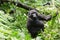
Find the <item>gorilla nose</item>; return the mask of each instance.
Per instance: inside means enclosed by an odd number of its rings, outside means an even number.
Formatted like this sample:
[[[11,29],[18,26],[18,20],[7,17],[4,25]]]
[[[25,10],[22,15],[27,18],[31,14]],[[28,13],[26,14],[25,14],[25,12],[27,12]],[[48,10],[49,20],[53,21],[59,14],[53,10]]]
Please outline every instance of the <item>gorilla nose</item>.
[[[36,14],[33,14],[33,17],[36,17]]]

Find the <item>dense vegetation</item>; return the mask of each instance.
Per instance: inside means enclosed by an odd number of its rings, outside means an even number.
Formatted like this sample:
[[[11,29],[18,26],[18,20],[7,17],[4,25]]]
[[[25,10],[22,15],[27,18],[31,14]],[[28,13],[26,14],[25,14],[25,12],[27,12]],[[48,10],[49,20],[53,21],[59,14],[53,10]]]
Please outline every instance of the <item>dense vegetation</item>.
[[[5,39],[6,40],[30,40],[33,38],[31,38],[29,33],[28,32],[26,26],[27,20],[27,16],[28,14],[27,13],[28,11],[22,8],[18,7],[17,6],[10,3],[5,3],[1,5],[0,8],[4,9],[6,12],[7,13],[3,13],[5,12],[0,10],[0,38],[1,40]],[[21,2],[32,7],[37,9],[38,11],[39,9],[39,13],[41,13],[45,12],[43,13],[47,15],[50,14],[51,14],[53,17],[58,9],[58,13],[60,13],[59,10],[60,12],[60,3],[59,5],[60,1],[58,0],[52,0],[54,1],[50,0],[44,0],[46,1],[42,0],[19,0],[19,2]],[[53,19],[47,22],[47,24],[45,21],[45,28],[43,33],[42,31],[39,35],[40,40],[60,40],[60,14],[58,14],[58,16],[54,18],[51,18]],[[51,2],[51,5],[43,6],[41,6],[47,2]],[[17,11],[16,12],[11,14],[8,13],[13,9]],[[37,38],[37,40],[38,40],[38,39]]]

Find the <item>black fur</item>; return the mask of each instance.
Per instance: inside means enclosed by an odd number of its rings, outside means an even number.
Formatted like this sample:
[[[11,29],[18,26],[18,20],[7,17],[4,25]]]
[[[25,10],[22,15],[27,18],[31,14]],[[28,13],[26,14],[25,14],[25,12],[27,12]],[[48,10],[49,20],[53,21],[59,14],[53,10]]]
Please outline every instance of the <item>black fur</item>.
[[[38,15],[36,11],[35,10],[31,10],[30,12],[29,10],[28,16],[29,16],[27,24],[27,28],[29,32],[30,33],[32,38],[35,38],[38,34],[39,31],[43,30],[44,32],[44,25],[43,21],[38,19]],[[33,14],[37,15],[35,16],[37,17],[33,17],[32,13]]]
[[[44,22],[42,21],[47,21],[51,20],[52,16],[50,15],[46,15],[48,16],[41,14],[39,16],[36,10],[31,10],[28,12],[28,16],[27,27],[28,30],[31,35],[32,38],[36,38],[38,34],[40,31],[44,31]]]

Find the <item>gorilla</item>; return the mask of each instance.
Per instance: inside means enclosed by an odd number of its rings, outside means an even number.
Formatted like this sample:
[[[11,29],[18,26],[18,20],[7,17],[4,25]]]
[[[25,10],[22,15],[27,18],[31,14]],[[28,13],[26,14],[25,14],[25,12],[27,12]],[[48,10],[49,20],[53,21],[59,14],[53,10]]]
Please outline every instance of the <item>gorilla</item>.
[[[44,31],[44,22],[42,21],[47,21],[51,20],[52,16],[53,15],[47,15],[47,16],[43,14],[37,14],[39,13],[35,10],[30,10],[28,13],[28,17],[27,24],[27,28],[29,32],[30,33],[32,38],[36,38],[39,32]],[[56,15],[57,17],[57,14]]]

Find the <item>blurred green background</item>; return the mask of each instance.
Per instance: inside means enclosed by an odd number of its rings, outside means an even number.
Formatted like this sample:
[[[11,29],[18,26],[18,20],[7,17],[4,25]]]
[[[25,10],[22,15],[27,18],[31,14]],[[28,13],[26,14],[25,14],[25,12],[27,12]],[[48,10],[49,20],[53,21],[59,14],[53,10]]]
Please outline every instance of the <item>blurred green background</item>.
[[[5,3],[1,5],[0,8],[4,9],[6,11],[6,15],[3,11],[0,10],[0,40],[32,40],[32,39],[29,33],[28,32],[27,27],[26,29],[27,17],[28,19],[27,14],[28,11],[22,8],[18,7],[17,6],[10,3]],[[27,5],[37,9],[38,11],[39,9],[39,13],[43,13],[44,11],[44,14],[49,15],[47,14],[51,14],[53,17],[58,9],[58,13],[59,13],[57,17],[53,18],[51,18],[53,19],[45,23],[45,27],[44,32],[41,32],[38,37],[40,38],[36,40],[60,40],[60,0],[18,0],[20,2]],[[11,14],[8,13],[13,9],[17,11],[16,12]],[[41,6],[46,3],[49,2],[51,3],[51,5]],[[15,1],[17,0],[15,0],[13,0]]]

